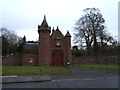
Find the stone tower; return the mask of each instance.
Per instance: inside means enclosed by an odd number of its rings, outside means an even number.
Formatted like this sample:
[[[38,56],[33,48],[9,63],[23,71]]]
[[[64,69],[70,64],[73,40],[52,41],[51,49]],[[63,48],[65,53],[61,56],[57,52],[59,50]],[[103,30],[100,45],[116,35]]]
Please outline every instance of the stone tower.
[[[49,27],[47,22],[46,19],[45,14],[44,17],[42,24],[41,22],[41,25],[38,25],[38,32],[39,36],[38,51],[38,65],[50,65],[51,63],[51,58],[50,43],[50,36],[51,28]]]

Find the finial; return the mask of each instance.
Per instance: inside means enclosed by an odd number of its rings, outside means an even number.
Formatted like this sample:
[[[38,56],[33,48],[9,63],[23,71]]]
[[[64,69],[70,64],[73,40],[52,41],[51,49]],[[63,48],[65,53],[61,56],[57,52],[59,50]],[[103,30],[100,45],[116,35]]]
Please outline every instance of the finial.
[[[52,30],[54,32],[55,31],[54,28],[54,26]]]
[[[69,33],[69,30],[67,30],[67,33]]]
[[[54,31],[54,26],[53,29]]]
[[[26,42],[26,38],[24,34],[23,41],[24,45]]]
[[[40,25],[38,25],[38,29],[40,29]]]
[[[44,15],[44,20],[46,20],[46,15]]]
[[[65,36],[66,37],[71,37],[71,36],[68,29],[67,32]]]
[[[57,25],[57,30],[59,30],[59,27]]]
[[[26,39],[25,34],[23,38],[25,41]]]

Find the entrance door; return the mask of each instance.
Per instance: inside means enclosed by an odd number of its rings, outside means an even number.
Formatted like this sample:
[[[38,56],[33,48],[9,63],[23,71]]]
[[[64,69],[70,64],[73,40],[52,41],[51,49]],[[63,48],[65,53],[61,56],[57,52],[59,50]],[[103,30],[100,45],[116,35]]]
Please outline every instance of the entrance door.
[[[63,64],[63,54],[62,50],[54,50],[52,54],[52,65],[55,66],[62,66]]]

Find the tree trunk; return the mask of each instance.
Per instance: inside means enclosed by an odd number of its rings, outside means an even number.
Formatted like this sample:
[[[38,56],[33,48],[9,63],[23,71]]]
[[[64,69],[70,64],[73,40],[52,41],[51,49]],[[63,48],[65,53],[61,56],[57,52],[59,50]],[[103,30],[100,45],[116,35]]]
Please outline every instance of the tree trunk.
[[[94,39],[93,49],[94,51],[94,56],[96,56],[98,52],[98,45],[96,37],[96,32],[94,30],[94,37],[93,35]]]

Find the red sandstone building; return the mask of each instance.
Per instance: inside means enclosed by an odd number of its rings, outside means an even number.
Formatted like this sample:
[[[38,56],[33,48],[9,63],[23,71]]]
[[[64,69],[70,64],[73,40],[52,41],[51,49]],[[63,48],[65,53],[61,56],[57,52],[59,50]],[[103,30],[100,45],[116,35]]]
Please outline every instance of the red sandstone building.
[[[51,29],[48,24],[46,20],[46,18],[44,15],[44,19],[42,23],[40,24],[42,25],[38,25],[38,31],[39,37],[39,41],[35,43],[36,42],[26,42],[23,49],[22,60],[22,65],[47,65],[60,66],[67,65],[65,64],[70,63],[71,65],[71,58],[72,60],[71,51],[71,36],[69,32],[67,32],[65,36],[62,34],[58,27],[57,27],[56,31],[53,27],[52,32]],[[26,39],[24,36],[24,40]]]

